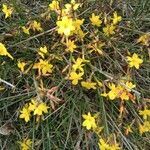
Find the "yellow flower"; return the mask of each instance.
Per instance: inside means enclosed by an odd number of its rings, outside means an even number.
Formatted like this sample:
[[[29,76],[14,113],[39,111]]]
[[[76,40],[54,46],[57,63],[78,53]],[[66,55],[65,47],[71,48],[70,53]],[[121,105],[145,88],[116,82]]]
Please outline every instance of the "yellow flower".
[[[68,42],[66,44],[67,47],[66,50],[67,51],[73,52],[76,47],[77,47],[74,42],[75,41],[68,40]]]
[[[39,73],[43,72],[41,73],[44,75],[47,73],[52,73],[52,71],[53,65],[48,62],[48,61],[40,59],[40,62],[34,64],[33,69],[38,69]]]
[[[128,91],[129,89],[129,91],[137,86],[131,82],[127,81],[125,84],[127,88]]]
[[[147,33],[139,37],[139,40],[138,38],[137,42],[143,44],[141,45],[149,46],[150,44],[150,34]]]
[[[13,11],[13,9],[11,8],[7,8],[9,7],[5,4],[3,4],[2,10],[5,15],[5,19],[9,17],[11,17],[11,15]]]
[[[38,102],[35,100],[33,98],[29,104],[29,105],[28,109],[31,111],[33,111],[37,108]]]
[[[0,43],[0,55],[5,56],[7,56],[11,58],[12,59],[14,58],[8,53],[6,48],[5,48],[4,44]]]
[[[99,140],[98,146],[99,144],[99,149],[102,150],[110,150],[110,147],[108,143],[107,145],[107,141],[106,143],[101,137]]]
[[[84,122],[83,121],[82,126],[86,127],[87,130],[94,129],[97,127],[95,118],[92,116],[91,115],[89,111],[87,115],[85,115],[85,114],[81,116],[85,119]]]
[[[29,33],[30,28],[26,28],[25,26],[22,26],[22,29],[24,33],[30,35],[30,31]]]
[[[143,62],[143,60],[139,58],[137,54],[135,52],[132,56],[132,57],[127,56],[127,61],[129,61],[129,67],[136,67],[134,68],[139,69],[140,64],[144,63]]]
[[[67,36],[70,36],[72,31],[76,30],[75,29],[75,27],[74,27],[72,18],[67,18],[69,17],[65,16],[64,17],[63,16],[61,20],[56,22],[56,23],[58,27],[58,32],[59,34],[63,34]]]
[[[51,10],[59,10],[59,2],[57,0],[53,0],[52,3],[49,4],[50,11]]]
[[[119,143],[118,145],[115,141],[115,144],[109,145],[111,144],[107,144],[107,142],[105,142],[101,137],[99,140],[98,146],[99,144],[99,149],[102,150],[120,150]]]
[[[110,100],[114,100],[118,95],[118,90],[116,86],[112,83],[112,84],[109,85],[110,90],[111,89],[108,93],[109,94],[107,94]]]
[[[80,6],[81,4],[80,3],[76,3],[75,0],[71,0],[71,4],[73,5],[73,10],[77,10]]]
[[[114,12],[113,15],[113,19],[112,17],[113,21],[114,26],[115,25],[121,21],[122,19],[122,17],[117,15],[117,12]]]
[[[73,25],[74,23],[75,31],[76,32],[77,30],[81,30],[81,25],[83,25],[84,19],[79,20],[81,19],[76,19],[75,21],[74,19]]]
[[[30,26],[34,31],[38,30],[36,31],[43,31],[42,26],[41,28],[41,23],[34,20],[31,24]]]
[[[127,91],[123,89],[122,90],[121,92],[120,90],[120,95],[118,92],[118,97],[120,97],[122,101],[123,100],[129,100],[129,96]]]
[[[58,20],[62,18],[63,17],[68,16],[66,17],[71,17],[71,15],[69,11],[70,11],[70,7],[68,11],[68,7],[67,9],[65,8],[66,9],[61,9],[61,16],[62,17],[58,16]]]
[[[79,36],[79,38],[83,39],[85,35],[86,34],[82,31],[81,27],[82,23],[83,25],[84,19],[80,20],[81,19],[75,19],[73,23],[75,28],[76,29],[72,32],[75,34]]]
[[[26,123],[27,122],[30,120],[30,110],[29,110],[27,105],[26,104],[20,112],[21,113],[19,117],[20,118],[24,119]]]
[[[100,27],[98,26],[100,26],[102,22],[99,18],[101,17],[99,16],[98,16],[93,13],[92,14],[92,15],[90,19],[90,20],[92,24],[92,25]]]
[[[48,52],[47,49],[47,47],[45,45],[44,47],[40,47],[38,51],[38,53],[44,60],[44,55]]]
[[[25,62],[20,62],[19,60],[17,64],[18,68],[22,71],[20,72],[24,72],[24,68],[26,64]]]
[[[79,80],[80,80],[84,79],[82,77],[84,73],[78,73],[78,74],[75,72],[71,72],[70,75],[69,79],[72,80],[72,84],[75,85],[77,85]]]
[[[48,113],[48,110],[47,109],[49,108],[45,103],[42,103],[38,104],[38,105],[34,111],[34,115],[39,115],[40,116],[44,114],[42,113]]]
[[[103,31],[106,36],[109,36],[115,34],[115,31],[113,31],[117,28],[112,24],[111,25],[107,25],[107,26],[103,28]]]
[[[20,144],[21,150],[30,150],[32,145],[32,143],[31,139],[25,139],[21,142],[19,141],[18,143]]]
[[[146,120],[149,115],[150,117],[150,110],[148,109],[143,109],[145,110],[141,110],[140,109],[139,114],[143,116],[143,120],[144,118]]]
[[[81,83],[82,87],[85,87],[87,89],[96,89],[96,84],[97,83],[93,82],[85,81],[87,82],[83,81]]]
[[[117,96],[116,90],[111,90],[108,94],[108,96],[110,100],[114,100]]]
[[[110,100],[115,100],[113,99],[120,98],[122,100],[129,100],[131,98],[131,94],[129,92],[131,89],[135,87],[135,85],[134,85],[130,82],[126,82],[126,86],[119,85],[121,84],[116,85],[112,83],[113,84],[109,84],[110,91],[107,93],[102,93],[101,96],[107,97],[108,96]]]
[[[73,67],[73,71],[80,70],[78,71],[84,72],[84,71],[82,67],[86,64],[82,64],[82,63],[87,62],[89,61],[81,58],[77,58],[77,60],[76,60],[74,65],[73,63],[72,69]]]
[[[69,3],[65,4],[65,9],[66,13],[69,13],[73,8],[73,10],[77,10],[81,4],[80,3],[76,3],[75,0],[71,0],[71,1],[70,5]]]
[[[68,3],[66,5],[65,3],[65,8],[64,10],[68,15],[70,11],[71,13],[72,8],[72,5]]]
[[[140,124],[139,127],[139,131],[141,135],[146,132],[150,132],[150,122],[148,121],[144,121],[143,125]]]

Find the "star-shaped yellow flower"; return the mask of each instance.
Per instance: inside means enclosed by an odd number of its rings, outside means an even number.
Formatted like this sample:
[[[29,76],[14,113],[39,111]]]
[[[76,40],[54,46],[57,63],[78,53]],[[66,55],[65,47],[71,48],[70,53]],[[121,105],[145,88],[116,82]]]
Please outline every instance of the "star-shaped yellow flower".
[[[141,135],[146,132],[150,132],[150,122],[148,121],[144,121],[144,123],[139,125],[139,131]]]
[[[5,15],[5,19],[9,17],[11,17],[11,15],[13,11],[13,9],[11,8],[7,8],[9,7],[5,4],[3,4],[2,10]]]
[[[86,127],[87,130],[94,129],[97,127],[95,117],[91,116],[91,114],[89,111],[87,115],[85,115],[85,114],[81,116],[85,119],[84,122],[83,121],[82,126]]]
[[[73,23],[75,28],[75,32],[79,30],[81,30],[81,25],[83,25],[84,19],[79,20],[81,19],[75,19]]]
[[[46,46],[42,47],[40,47],[38,51],[38,53],[44,60],[45,55],[48,51]]]
[[[82,80],[83,78],[82,79],[83,73],[78,73],[78,74],[75,72],[71,72],[70,75],[69,79],[73,81],[72,82],[73,85],[77,85],[79,80]]]
[[[44,114],[42,113],[48,113],[48,110],[47,109],[49,108],[46,104],[42,102],[42,103],[39,104],[34,111],[34,115],[39,115],[40,116]]]
[[[114,100],[118,95],[118,89],[116,85],[112,83],[113,84],[109,84],[109,88],[112,90],[109,91],[107,96],[108,96],[110,100]]]
[[[99,26],[101,25],[102,21],[100,20],[100,16],[96,15],[93,13],[92,14],[92,15],[90,19],[90,20],[92,24],[92,25],[100,27]]]
[[[75,62],[72,67],[73,69],[73,71],[77,71],[78,70],[82,72],[84,72],[83,67],[85,64],[82,63],[89,62],[89,61],[81,58],[77,58]]]
[[[145,35],[141,35],[137,41],[137,42],[143,44],[141,45],[149,46],[150,44],[150,34],[148,33],[143,34]]]
[[[113,15],[113,19],[112,17],[113,21],[114,26],[115,25],[121,21],[122,19],[122,17],[117,15],[117,12],[114,12]]]
[[[26,28],[25,26],[22,26],[22,29],[24,33],[30,35],[30,31],[29,33],[30,28]]]
[[[29,105],[28,109],[31,111],[33,111],[37,108],[38,102],[35,100],[33,98],[29,104]]]
[[[49,5],[50,10],[59,10],[59,2],[57,0],[53,0]]]
[[[139,56],[135,53],[131,56],[133,57],[127,56],[127,60],[129,63],[129,67],[136,67],[134,68],[139,69],[140,64],[144,63],[143,62],[143,60],[139,58]]]
[[[63,17],[62,18],[62,19],[56,22],[58,28],[58,32],[59,34],[63,34],[67,36],[70,36],[72,31],[76,30],[75,29],[74,24],[72,18],[67,18],[69,17],[65,16]]]
[[[109,36],[115,34],[115,30],[116,28],[112,23],[111,25],[107,25],[107,26],[103,28],[103,31],[106,36]]]
[[[24,119],[26,123],[27,122],[30,120],[30,110],[29,110],[27,105],[26,104],[20,112],[21,113],[19,117],[20,118]]]
[[[147,120],[145,119],[149,118],[147,117],[150,116],[150,109],[143,109],[145,110],[141,110],[140,109],[139,114],[143,116],[143,119]]]
[[[42,26],[41,28],[41,23],[34,20],[31,24],[30,26],[33,30],[34,31],[43,31]]]
[[[77,47],[74,42],[75,41],[68,40],[68,42],[66,44],[67,47],[66,50],[67,51],[73,52],[76,47]]]
[[[106,143],[102,138],[98,140],[100,141],[99,142],[98,145],[100,149],[101,150],[109,150],[110,147],[108,143],[107,145],[107,141]]]
[[[24,68],[26,64],[25,62],[20,62],[19,60],[17,64],[18,68],[22,71],[20,72],[24,72]]]
[[[32,145],[32,143],[31,139],[25,139],[21,142],[22,141],[17,142],[20,144],[21,150],[30,150]]]
[[[129,91],[137,86],[131,82],[128,81],[124,84],[126,85],[126,89]]]
[[[52,71],[53,65],[48,62],[48,61],[40,59],[40,61],[39,62],[34,64],[33,69],[38,69],[40,75],[42,73],[44,75],[47,73],[52,73]]]

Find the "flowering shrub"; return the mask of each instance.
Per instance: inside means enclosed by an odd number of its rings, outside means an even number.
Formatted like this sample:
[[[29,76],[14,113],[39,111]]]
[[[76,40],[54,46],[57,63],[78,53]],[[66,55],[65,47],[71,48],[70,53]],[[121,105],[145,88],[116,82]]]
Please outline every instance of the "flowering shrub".
[[[3,110],[3,117],[14,122],[14,133],[6,126],[0,127],[0,134],[6,132],[13,135],[18,142],[21,150],[38,149],[91,149],[110,150],[133,149],[147,149],[149,143],[144,139],[148,138],[150,127],[149,92],[149,64],[150,52],[149,48],[150,42],[150,35],[146,27],[142,29],[135,23],[134,16],[129,17],[127,12],[119,8],[126,4],[120,1],[116,2],[112,1],[105,3],[98,1],[99,9],[94,9],[91,2],[78,1],[72,0],[69,3],[61,0],[52,0],[49,4],[41,1],[33,3],[34,8],[29,8],[21,2],[2,3],[1,8],[2,32],[2,36],[0,36],[0,90],[2,98],[1,110]],[[142,144],[136,142],[140,139]]]

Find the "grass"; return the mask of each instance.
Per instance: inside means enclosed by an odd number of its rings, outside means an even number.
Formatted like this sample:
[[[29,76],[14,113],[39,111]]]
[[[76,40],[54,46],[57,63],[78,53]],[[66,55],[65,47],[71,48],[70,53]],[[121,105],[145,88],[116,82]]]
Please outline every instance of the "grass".
[[[82,125],[83,121],[82,114],[86,114],[90,112],[93,114],[99,113],[99,122],[104,127],[100,136],[106,139],[111,139],[112,142],[115,137],[121,148],[125,150],[148,150],[150,145],[149,133],[140,134],[138,128],[139,122],[144,122],[138,111],[145,107],[149,108],[149,102],[150,94],[149,90],[150,80],[150,56],[148,53],[149,47],[143,46],[137,43],[139,36],[150,31],[150,0],[127,0],[123,1],[107,0],[92,0],[82,1],[83,5],[77,12],[78,17],[86,19],[82,28],[88,34],[83,41],[78,41],[79,51],[72,54],[64,52],[66,47],[62,44],[62,37],[55,32],[56,26],[56,14],[52,11],[50,19],[42,18],[41,14],[45,13],[51,1],[45,0],[20,1],[14,0],[2,0],[0,6],[4,3],[14,7],[15,12],[11,18],[4,19],[4,14],[0,10],[0,42],[4,43],[9,51],[15,59],[13,61],[6,57],[0,57],[0,79],[4,80],[0,85],[4,89],[0,91],[0,149],[19,150],[19,144],[15,141],[21,141],[25,138],[32,138],[32,149],[41,150],[98,150],[98,137],[94,132],[86,130]],[[132,53],[138,53],[144,62],[139,70],[134,69],[130,71],[133,80],[137,87],[133,92],[136,97],[136,102],[128,101],[122,103],[118,100],[114,101],[110,101],[104,97],[100,96],[103,90],[99,88],[95,90],[87,90],[80,85],[74,86],[66,78],[74,57],[76,58],[84,53],[86,59],[90,60],[90,64],[86,65],[84,69],[85,73],[85,79],[94,74],[94,77],[101,80],[105,85],[108,81],[118,83],[123,76],[127,76],[129,72],[126,57],[128,52]],[[31,121],[27,123],[23,120],[19,119],[20,111],[24,105],[30,101],[34,97],[40,96],[38,89],[41,85],[41,78],[45,89],[50,89],[56,85],[58,88],[54,95],[64,101],[55,105],[55,110],[50,108],[48,114],[44,115],[43,121],[37,123],[34,117]],[[32,68],[33,64],[38,61],[37,49],[45,44],[53,56],[58,58],[53,60],[53,64],[55,64],[55,68],[50,76],[38,77],[38,73],[32,69],[26,74],[22,74],[17,67],[17,60],[22,60],[28,62],[27,68]],[[91,26],[88,18],[94,12],[98,14],[106,12],[107,16],[111,14],[115,11],[124,18],[119,24],[118,32],[111,39],[103,34],[101,26],[96,32],[96,28]],[[86,51],[89,43],[96,38],[107,42],[104,52],[104,56],[98,55],[94,53],[90,54]],[[32,20],[40,21],[45,31],[39,32],[32,32],[30,36],[24,34],[20,27],[25,25]],[[132,124],[133,133],[125,134],[125,126]],[[119,118],[119,111],[122,104],[124,107],[123,116]],[[12,84],[16,88],[12,88],[8,83]],[[47,103],[50,99],[44,98]],[[69,1],[62,1],[63,4]]]

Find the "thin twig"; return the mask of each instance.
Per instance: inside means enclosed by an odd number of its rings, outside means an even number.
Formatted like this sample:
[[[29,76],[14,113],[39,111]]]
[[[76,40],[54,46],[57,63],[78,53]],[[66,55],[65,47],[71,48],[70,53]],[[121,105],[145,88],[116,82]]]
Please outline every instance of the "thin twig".
[[[28,38],[24,40],[9,46],[9,48],[10,48],[14,47],[23,43],[31,40],[38,37],[48,33],[56,29],[56,27],[55,27],[51,29],[38,34]]]
[[[0,78],[0,82],[2,82],[9,86],[13,88],[14,88],[16,87],[12,84]]]

